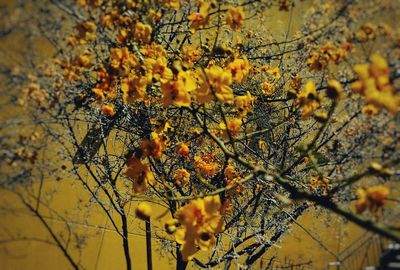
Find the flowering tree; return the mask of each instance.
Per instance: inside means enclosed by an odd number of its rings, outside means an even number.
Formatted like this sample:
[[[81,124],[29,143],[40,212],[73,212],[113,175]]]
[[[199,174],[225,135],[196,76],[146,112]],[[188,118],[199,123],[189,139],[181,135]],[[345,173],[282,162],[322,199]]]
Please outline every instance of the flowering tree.
[[[239,262],[247,267],[254,265],[287,230],[288,226],[309,207],[322,207],[382,236],[399,241],[398,230],[379,221],[384,211],[396,211],[397,201],[388,210],[383,207],[396,191],[398,178],[400,128],[398,114],[400,107],[398,84],[400,65],[399,31],[392,30],[390,24],[372,20],[380,11],[393,12],[400,7],[395,1],[317,1],[312,5],[291,0],[199,1],[162,0],[148,1],[119,0],[111,1],[94,0],[60,1],[53,0],[40,11],[51,15],[34,31],[46,37],[56,50],[57,59],[36,69],[35,77],[24,80],[19,102],[34,116],[42,134],[58,148],[58,159],[71,162],[66,166],[51,170],[51,174],[67,172],[86,189],[92,199],[104,212],[121,239],[127,269],[135,268],[129,240],[130,220],[126,205],[133,201],[141,201],[136,210],[136,216],[146,221],[146,238],[159,238],[165,252],[176,260],[177,269],[186,269],[188,262],[203,268],[225,265],[226,269]],[[40,212],[31,204],[39,198],[18,190],[19,178],[27,185],[38,180],[37,174],[8,173],[6,187],[18,192],[27,206],[40,218]],[[41,150],[33,137],[23,138],[13,160],[29,167],[25,170],[52,168],[28,153],[26,139]],[[275,33],[263,22],[271,11],[288,15],[288,27],[281,33]],[[82,266],[73,256],[65,240],[44,222],[54,239],[75,269]],[[152,216],[151,209],[156,203],[165,209],[165,219]],[[303,19],[293,18],[298,6],[309,7]],[[166,228],[152,233],[151,228],[160,224]],[[199,258],[198,250],[207,251]],[[148,255],[152,251],[148,241]],[[63,20],[50,20],[54,16]]]

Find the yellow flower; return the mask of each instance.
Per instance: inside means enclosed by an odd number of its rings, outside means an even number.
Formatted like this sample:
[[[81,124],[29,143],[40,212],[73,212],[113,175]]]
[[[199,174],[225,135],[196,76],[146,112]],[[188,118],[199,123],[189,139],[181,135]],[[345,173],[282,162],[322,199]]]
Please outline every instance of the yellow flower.
[[[329,63],[338,63],[346,59],[348,51],[352,50],[352,45],[348,43],[345,43],[338,47],[328,43],[321,48],[311,53],[311,57],[307,60],[307,64],[310,70],[311,71],[316,70],[320,70],[324,67],[328,66]]]
[[[228,196],[238,195],[238,194],[242,193],[244,189],[243,185],[242,185],[238,183],[241,179],[241,177],[239,173],[238,173],[236,169],[233,165],[229,165],[225,168],[224,172],[225,178],[224,180],[227,186],[235,186],[234,188],[229,190],[228,192]]]
[[[237,7],[229,6],[228,9],[226,20],[227,24],[229,25],[231,29],[235,31],[239,29],[242,25],[245,18],[245,16],[242,7]]]
[[[202,176],[213,176],[218,172],[219,168],[218,164],[213,161],[213,155],[206,155],[202,157],[198,156],[195,156],[194,159],[194,165],[196,169],[197,169]]]
[[[190,76],[190,72],[181,71],[175,80],[171,80],[161,85],[161,89],[163,93],[163,103],[165,107],[172,105],[175,105],[181,107],[189,107],[191,103],[191,99],[190,92],[194,91],[197,87],[196,81]]]
[[[389,75],[389,67],[387,62],[386,59],[381,56],[377,54],[373,54],[370,58],[371,63],[370,70],[371,76],[377,78],[381,76],[385,76]]]
[[[114,106],[114,104],[110,103],[112,104],[103,105],[101,109],[102,113],[105,115],[112,117],[115,115]]]
[[[236,168],[232,165],[228,165],[224,170],[224,174],[228,180],[231,180],[238,177],[239,175],[239,174],[236,170]]]
[[[357,93],[364,97],[367,105],[373,105],[374,107],[370,106],[366,107],[363,111],[370,115],[378,114],[380,108],[384,108],[393,114],[397,113],[400,109],[400,94],[395,93],[395,87],[391,84],[389,76],[389,67],[386,59],[374,53],[370,58],[370,64],[358,64],[353,67],[354,72],[357,74],[358,80],[351,85],[353,92]]]
[[[207,82],[206,76],[204,76],[203,71],[199,68],[195,74],[194,72],[194,76],[199,86],[198,88],[193,94],[197,103],[201,104],[205,104],[210,102],[213,100],[213,96],[208,83]]]
[[[277,67],[270,69],[267,71],[275,80],[276,78],[276,80],[281,78],[280,69]]]
[[[250,71],[251,67],[246,56],[241,57],[243,58],[235,58],[234,61],[228,64],[227,69],[231,72],[233,81],[237,83],[241,83],[246,80],[247,77]]]
[[[225,70],[218,66],[212,66],[211,68],[205,69],[205,77],[202,84],[201,88],[206,88],[209,90],[203,90],[200,92],[210,92],[209,88],[210,86],[215,93],[218,100],[222,102],[228,103],[232,102],[234,98],[232,89],[230,86],[232,83],[232,76],[230,72]]]
[[[160,57],[166,57],[166,52],[163,46],[160,45],[155,43],[150,43],[152,44],[145,44],[145,45],[141,47],[140,51],[145,58],[151,58],[156,59]]]
[[[367,189],[361,188],[357,189],[358,200],[357,201],[355,206],[356,208],[357,213],[361,213],[365,211],[367,208],[371,211],[373,212],[378,210],[378,209],[383,207],[386,199],[390,192],[390,190],[386,187],[382,185],[376,185],[378,186],[374,186],[366,188]]]
[[[103,90],[98,88],[93,88],[92,91],[92,93],[96,96],[97,100],[98,103],[102,103],[104,102],[106,98]]]
[[[120,28],[119,35],[118,33],[116,37],[119,44],[125,43],[124,42],[128,36],[129,33],[128,30],[129,29],[123,28],[121,30]]]
[[[78,0],[77,3],[82,7],[88,9],[86,8],[92,7],[99,6],[103,4],[103,0]]]
[[[183,157],[188,157],[190,152],[189,146],[185,143],[181,143],[177,149],[176,152],[177,154]]]
[[[256,98],[252,96],[248,90],[246,93],[246,95],[240,96],[236,96],[234,99],[234,103],[239,115],[242,116],[246,116],[248,112],[249,112],[252,110],[252,106],[255,99]]]
[[[122,47],[124,48],[113,48],[110,50],[111,66],[116,69],[120,71],[121,75],[124,75],[128,73],[133,68],[138,65],[138,60],[136,56],[132,53],[131,53],[127,47]]]
[[[274,94],[275,92],[275,85],[271,83],[270,83],[267,81],[266,81],[261,84],[261,89],[264,94],[270,96]]]
[[[181,54],[183,62],[189,67],[193,67],[193,64],[199,60],[200,60],[201,55],[201,51],[191,46],[183,46]]]
[[[82,67],[90,67],[91,65],[90,61],[91,62],[90,58],[88,54],[84,54],[77,56],[75,60],[76,61],[76,65]]]
[[[92,22],[88,21],[85,21],[75,27],[78,33],[74,36],[69,38],[68,44],[73,47],[75,47],[78,43],[81,44],[85,44],[96,39],[96,29],[97,29],[96,25]]]
[[[147,188],[149,184],[153,184],[155,183],[155,179],[153,173],[152,173],[149,165],[145,163],[137,157],[133,157],[127,161],[127,165],[128,169],[125,173],[125,175],[133,181],[133,188],[135,192],[139,193],[143,193]]]
[[[164,6],[170,8],[175,8],[173,9],[177,10],[179,9],[181,4],[180,1],[181,0],[164,0],[163,2]]]
[[[353,67],[354,72],[356,73],[360,80],[366,80],[370,77],[369,72],[369,64],[358,64]]]
[[[233,138],[237,137],[238,131],[240,130],[242,123],[242,119],[238,118],[234,118],[232,119],[227,119],[227,122],[226,126],[224,122],[220,122],[219,126],[222,131],[222,135],[225,139],[229,138],[227,131]]]
[[[181,245],[181,251],[183,260],[187,261],[192,259],[198,248],[205,251],[209,251],[215,246],[216,242],[215,234],[224,231],[224,223],[221,214],[221,204],[219,196],[216,196],[208,196],[203,199],[198,199],[194,200],[177,210],[175,217],[179,220],[180,226],[177,230],[175,235],[177,243]]]
[[[316,90],[315,84],[312,80],[308,80],[303,90],[297,95],[296,104],[300,105],[302,108],[302,116],[304,117],[308,117],[312,115],[320,106],[319,98],[317,93]]]
[[[321,175],[316,175],[318,176],[312,176],[309,184],[310,188],[310,190],[314,192],[318,190],[322,192],[325,196],[327,192],[329,187],[329,179]]]
[[[125,78],[121,81],[121,90],[123,93],[123,99],[124,103],[129,103],[135,101],[143,101],[147,98],[146,90],[148,82],[147,83],[147,78],[143,76],[139,77],[138,77],[134,75],[130,75],[129,77]]]
[[[157,59],[149,58],[145,58],[144,61],[144,68],[146,72],[147,78],[149,82],[153,79],[162,82],[160,83],[164,83],[173,78],[173,74],[170,68],[167,67],[168,60],[164,57],[158,57]]]
[[[164,138],[163,138],[155,132],[151,132],[151,139],[149,140],[144,140],[142,141],[140,146],[144,157],[151,156],[156,159],[160,159],[166,146],[165,143]]]
[[[359,31],[355,33],[358,40],[363,41],[372,40],[376,38],[376,33],[377,27],[371,23],[369,22],[367,22],[361,26]]]
[[[188,20],[192,22],[191,27],[191,31],[194,32],[198,29],[205,27],[208,23],[208,19],[209,19],[208,15],[211,5],[211,4],[205,1],[202,1],[198,3],[200,4],[199,11],[193,13],[188,16]]]
[[[182,168],[176,170],[173,176],[173,180],[174,179],[176,184],[179,185],[181,185],[183,183],[188,183],[190,178],[190,174],[186,169]]]
[[[329,117],[327,113],[322,111],[318,112],[315,112],[313,116],[315,120],[321,123],[323,123],[327,122]]]
[[[140,202],[135,211],[136,217],[137,217],[143,220],[148,220],[150,218],[152,211],[152,210],[149,204],[145,202]]]
[[[144,43],[149,43],[151,39],[151,37],[152,29],[150,25],[141,23],[142,22],[139,22],[135,25],[133,34],[136,41]]]
[[[162,15],[160,11],[157,11],[157,13],[154,9],[150,8],[148,11],[148,17],[150,20],[158,22],[161,18]]]
[[[176,219],[170,219],[166,221],[164,225],[165,229],[167,232],[167,233],[171,234],[175,233],[177,228],[176,227],[178,224],[178,220]]]
[[[233,165],[229,165],[225,168],[224,172],[225,178],[224,180],[227,186],[235,186],[234,188],[229,190],[228,192],[228,196],[231,196],[242,193],[243,189],[244,191],[243,185],[237,183],[241,180],[240,174],[237,171],[235,167]]]
[[[379,112],[379,110],[375,105],[371,104],[367,104],[362,107],[362,113],[368,116],[369,117],[377,115]]]
[[[386,168],[381,164],[377,162],[371,162],[369,168],[375,173],[377,173],[382,176],[390,176],[394,174],[394,171],[388,168]]]

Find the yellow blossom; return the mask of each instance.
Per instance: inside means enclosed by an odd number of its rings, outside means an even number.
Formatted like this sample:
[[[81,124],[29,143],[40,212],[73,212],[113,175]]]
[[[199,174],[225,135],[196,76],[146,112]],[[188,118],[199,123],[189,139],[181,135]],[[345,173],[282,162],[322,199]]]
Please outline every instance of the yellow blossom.
[[[275,92],[275,85],[267,81],[266,81],[261,84],[261,89],[264,94],[268,96],[270,96],[274,94]]]
[[[208,23],[208,19],[209,19],[208,15],[211,5],[210,3],[205,1],[202,1],[198,3],[200,4],[199,11],[197,12],[192,13],[188,16],[188,20],[192,22],[191,27],[192,32],[196,31],[198,29],[205,27]]]
[[[165,229],[167,232],[167,233],[171,234],[175,233],[177,228],[178,222],[178,220],[176,219],[170,219],[166,221],[164,225]]]
[[[142,22],[139,22],[135,25],[133,34],[136,41],[144,43],[149,43],[151,39],[151,37],[152,29],[150,25],[141,23]]]
[[[114,48],[110,50],[111,66],[116,69],[120,71],[121,75],[124,75],[128,73],[133,68],[138,65],[138,60],[136,56],[132,53],[131,53],[127,47],[122,47],[124,48]]]
[[[366,188],[361,188],[357,189],[358,200],[357,201],[355,206],[356,208],[357,213],[361,213],[365,211],[367,208],[371,211],[373,212],[378,210],[378,209],[383,207],[386,199],[390,192],[390,190],[386,187],[382,185],[376,185],[378,186],[374,186]]]
[[[366,22],[361,26],[359,31],[357,32],[356,33],[356,38],[360,41],[374,40],[376,37],[377,29],[376,25],[373,24],[369,22]]]
[[[134,75],[130,75],[129,77],[125,78],[121,81],[121,90],[123,93],[123,99],[124,103],[129,103],[135,101],[143,101],[147,98],[146,90],[148,82],[147,83],[147,78],[143,76],[139,77],[138,77]]]
[[[127,162],[127,166],[128,168],[125,174],[125,175],[133,181],[133,188],[135,192],[142,193],[146,190],[149,184],[153,184],[155,183],[155,179],[153,173],[152,173],[149,165],[145,163],[137,157],[132,157],[134,158],[130,158]]]
[[[165,7],[172,8],[176,10],[178,10],[179,9],[181,5],[180,0],[163,0],[163,3]]]
[[[77,34],[74,36],[69,38],[68,41],[68,45],[74,47],[78,44],[85,44],[96,39],[96,29],[97,29],[96,25],[92,22],[88,21],[84,21],[76,26]]]
[[[227,179],[231,180],[238,177],[239,175],[239,174],[236,170],[236,168],[232,165],[228,165],[224,170],[224,175],[225,175]]]
[[[379,110],[375,105],[371,104],[367,104],[362,107],[362,113],[369,117],[371,117],[377,115],[379,112]]]
[[[245,18],[245,16],[242,7],[237,7],[229,6],[228,8],[226,20],[227,24],[229,25],[231,29],[235,31],[239,29],[242,25]]]
[[[92,93],[96,96],[97,100],[97,101],[99,104],[104,102],[106,98],[103,90],[99,88],[93,88],[92,91]]]
[[[213,176],[218,172],[219,168],[218,164],[213,161],[213,155],[206,155],[202,157],[196,155],[194,158],[194,165],[201,175],[206,176]]]
[[[281,78],[280,69],[277,67],[270,69],[267,70],[267,74],[268,72],[273,78],[274,79],[278,80],[279,79]]]
[[[307,61],[307,64],[310,70],[311,71],[316,70],[320,70],[325,67],[330,63],[338,63],[343,61],[347,59],[347,53],[352,49],[352,45],[348,43],[344,43],[340,46],[335,46],[329,43],[327,43],[321,48],[317,50],[312,52],[310,57]]]
[[[369,115],[374,115],[378,113],[380,108],[384,108],[393,114],[397,113],[400,109],[400,94],[395,92],[395,88],[390,81],[389,74],[389,67],[386,59],[374,53],[370,58],[370,63],[364,64],[358,64],[353,67],[353,69],[359,79],[351,85],[353,92],[357,93],[364,97],[367,105],[374,105],[372,106],[367,106],[362,110]]]
[[[242,123],[242,119],[238,118],[235,118],[231,119],[227,119],[227,123],[226,126],[224,122],[220,122],[219,127],[222,131],[222,135],[225,139],[229,137],[227,131],[233,138],[237,137],[238,131],[240,130]]]
[[[228,64],[227,69],[231,72],[233,81],[237,83],[241,83],[246,80],[251,68],[251,66],[248,61],[246,56],[244,56],[240,58],[235,58],[234,61]]]
[[[203,199],[198,199],[194,200],[177,210],[175,214],[176,219],[178,219],[180,226],[177,230],[175,235],[177,243],[181,245],[181,251],[183,260],[187,261],[192,259],[198,248],[205,251],[211,250],[215,246],[216,242],[215,234],[224,231],[224,223],[221,214],[221,204],[219,196],[208,196]]]
[[[161,18],[162,15],[160,11],[157,11],[157,13],[154,9],[150,8],[148,11],[148,18],[151,20],[156,21],[158,22]]]
[[[149,58],[145,58],[144,61],[144,68],[146,71],[147,78],[149,82],[153,79],[154,79],[163,83],[164,83],[173,78],[173,74],[170,68],[167,67],[168,60],[164,57],[158,57],[157,59]]]
[[[140,146],[144,157],[151,156],[156,159],[160,159],[166,146],[165,143],[165,139],[157,133],[152,131],[151,135],[151,139],[149,140],[143,140]]]
[[[181,156],[184,157],[188,157],[190,152],[189,146],[185,143],[181,143],[177,149],[176,148],[176,153]]]
[[[145,202],[140,202],[135,211],[136,217],[137,217],[143,220],[147,220],[149,219],[152,212],[152,210],[149,204]]]
[[[155,43],[150,43],[152,44],[146,44],[141,47],[140,51],[145,58],[151,58],[156,59],[160,57],[164,57],[165,58],[167,54],[163,46],[160,45]]]
[[[175,105],[181,107],[189,107],[191,103],[191,97],[190,92],[194,91],[197,87],[196,81],[192,78],[190,72],[180,71],[176,79],[167,81],[167,82],[161,85],[161,89],[163,93],[163,103],[165,107],[172,105]]]
[[[32,100],[36,102],[41,107],[47,104],[48,95],[45,91],[41,89],[39,84],[35,83],[30,83],[29,85],[22,89],[22,96],[20,97],[18,101],[21,106],[25,106],[28,100]]]
[[[79,5],[84,8],[94,7],[97,6],[101,6],[99,5],[103,4],[103,0],[77,0],[78,5]]]
[[[318,93],[317,95],[315,84],[312,80],[308,80],[303,90],[297,95],[296,104],[300,105],[302,108],[302,115],[303,117],[307,117],[311,116],[314,112],[316,110],[320,107],[320,103]]]
[[[112,117],[115,115],[114,106],[114,104],[110,103],[112,104],[103,105],[101,108],[102,113],[105,115]]]
[[[173,180],[174,179],[176,184],[179,185],[183,184],[184,183],[188,183],[190,178],[190,174],[186,169],[182,168],[176,170],[173,176]]]
[[[201,55],[201,51],[191,46],[183,46],[181,54],[183,62],[189,67],[193,67],[193,64],[199,60],[200,60]]]
[[[236,194],[240,194],[244,190],[243,185],[242,185],[238,183],[241,179],[240,175],[237,171],[235,167],[232,165],[228,165],[224,170],[225,179],[224,180],[227,186],[235,186],[234,188],[229,190],[228,192],[228,196],[231,196]]]
[[[229,103],[232,102],[234,97],[232,88],[230,86],[232,83],[232,76],[230,72],[225,70],[218,66],[213,66],[210,68],[205,69],[205,78],[203,78],[203,83],[202,83],[200,92],[211,94],[210,90],[214,92],[218,100],[225,103]]]
[[[311,191],[316,192],[314,191],[318,191],[318,190],[322,192],[322,194],[326,195],[329,187],[329,179],[321,175],[316,175],[318,176],[312,176],[309,184],[310,186]]]
[[[249,112],[252,110],[252,106],[255,99],[256,98],[252,96],[248,90],[246,93],[246,95],[240,96],[236,96],[234,99],[234,103],[239,115],[242,116],[246,116],[248,112]]]

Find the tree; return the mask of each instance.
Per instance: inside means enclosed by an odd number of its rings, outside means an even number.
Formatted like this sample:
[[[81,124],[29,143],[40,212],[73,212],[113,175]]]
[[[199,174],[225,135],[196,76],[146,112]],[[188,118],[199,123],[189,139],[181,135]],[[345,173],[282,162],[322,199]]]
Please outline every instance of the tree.
[[[176,261],[177,269],[186,269],[188,261],[201,268],[223,265],[227,269],[238,260],[248,267],[252,267],[287,230],[288,226],[309,207],[322,207],[382,236],[399,241],[398,229],[378,221],[383,212],[398,209],[398,200],[390,210],[382,208],[398,186],[398,156],[400,95],[398,91],[399,67],[399,34],[387,24],[370,20],[383,11],[394,14],[399,5],[390,1],[316,1],[315,5],[294,1],[132,1],[83,0],[75,2],[51,0],[35,3],[42,8],[37,12],[46,15],[35,31],[47,38],[57,51],[55,60],[35,70],[35,77],[25,81],[19,101],[33,116],[45,139],[41,143],[57,145],[58,160],[71,162],[60,169],[46,156],[41,160],[29,154],[27,140],[40,150],[44,147],[32,139],[20,138],[22,155],[16,149],[11,155],[27,168],[7,171],[3,185],[18,193],[26,206],[37,215],[75,269],[81,268],[68,247],[69,239],[55,233],[42,217],[39,208],[41,197],[28,188],[42,176],[66,171],[87,190],[95,204],[102,209],[121,239],[127,269],[135,268],[135,262],[130,251],[128,202],[141,201],[135,213],[146,222],[147,239],[157,238]],[[271,11],[278,9],[288,15],[288,25],[282,35],[272,32],[262,23]],[[162,222],[151,215],[151,207],[154,203],[164,207],[166,212],[165,231],[151,234],[150,227]],[[298,6],[308,8],[303,21],[293,17]],[[206,258],[197,258],[198,249],[209,252]]]

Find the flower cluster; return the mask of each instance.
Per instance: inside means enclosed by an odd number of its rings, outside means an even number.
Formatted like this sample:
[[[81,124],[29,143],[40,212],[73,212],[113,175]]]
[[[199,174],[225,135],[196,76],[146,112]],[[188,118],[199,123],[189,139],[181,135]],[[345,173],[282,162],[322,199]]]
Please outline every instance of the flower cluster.
[[[219,170],[219,165],[215,162],[214,161],[214,155],[210,154],[202,156],[197,156],[197,154],[194,158],[194,165],[195,167],[199,172],[202,176],[214,176]]]
[[[348,53],[352,48],[352,45],[349,43],[345,43],[340,46],[336,46],[328,43],[320,49],[312,52],[310,57],[307,61],[307,64],[310,70],[311,71],[316,70],[316,71],[320,70],[325,67],[330,63],[338,63],[343,61],[347,59]]]
[[[387,62],[384,58],[377,54],[373,54],[370,58],[370,63],[364,64],[358,64],[354,66],[354,72],[357,74],[358,80],[351,85],[353,92],[357,93],[364,97],[366,104],[363,109],[364,112],[373,115],[379,113],[379,110],[383,108],[394,114],[400,110],[400,94],[395,92],[395,87],[391,84],[389,76],[389,67]]]

